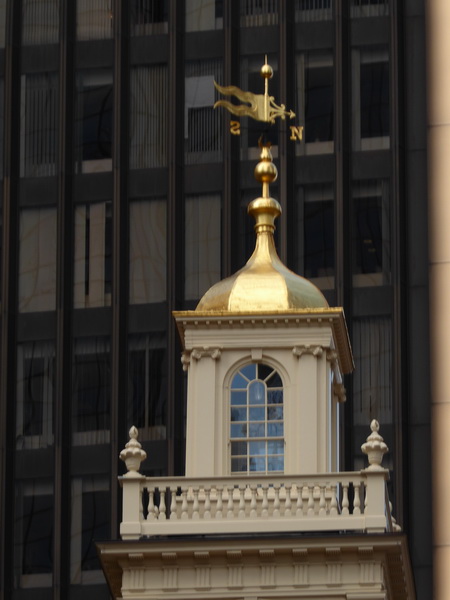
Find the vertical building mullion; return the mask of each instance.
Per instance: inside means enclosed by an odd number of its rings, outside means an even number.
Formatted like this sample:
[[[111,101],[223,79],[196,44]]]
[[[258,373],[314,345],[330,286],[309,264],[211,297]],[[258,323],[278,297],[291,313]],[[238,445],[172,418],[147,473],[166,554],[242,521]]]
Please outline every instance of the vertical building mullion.
[[[407,429],[405,420],[407,395],[404,391],[406,387],[406,370],[404,366],[407,358],[406,339],[403,333],[406,329],[405,280],[406,235],[404,229],[406,225],[404,190],[404,170],[401,150],[405,147],[403,136],[403,129],[399,111],[399,107],[403,106],[402,91],[402,79],[403,67],[401,54],[402,26],[401,9],[398,2],[391,0],[389,8],[390,18],[390,116],[391,126],[390,130],[391,150],[391,232],[390,236],[391,252],[391,268],[393,287],[392,342],[392,379],[393,417],[396,445],[394,468],[394,485],[396,501],[395,514],[399,522],[406,524],[408,503],[404,500],[403,493],[407,486],[407,462],[404,458],[407,454]]]
[[[126,432],[123,425],[126,421],[127,365],[127,328],[129,287],[128,274],[128,150],[129,143],[128,128],[128,101],[129,93],[128,72],[128,16],[129,10],[127,1],[114,0],[113,12],[114,26],[114,116],[113,133],[114,137],[113,172],[112,239],[113,264],[112,285],[111,394],[111,451],[111,534],[114,540],[118,535],[117,526],[120,519],[119,508],[119,489],[117,485],[118,467],[117,457],[126,440]]]
[[[280,258],[284,263],[288,263],[288,254],[289,242],[297,236],[296,232],[289,230],[288,223],[294,224],[293,213],[293,205],[295,201],[295,179],[293,173],[295,155],[292,142],[289,141],[289,124],[293,124],[287,119],[279,121],[279,158],[278,163],[279,177],[279,201],[283,210],[279,220],[280,234],[278,238]],[[284,103],[289,111],[294,104],[294,84],[295,54],[292,50],[295,46],[294,39],[295,3],[288,0],[279,0],[279,55],[278,59],[279,69],[279,103]]]
[[[58,162],[57,248],[57,283],[56,312],[57,312],[55,402],[54,411],[55,425],[54,512],[55,516],[54,537],[54,567],[53,598],[57,599],[68,595],[70,580],[70,546],[67,542],[70,538],[70,508],[71,490],[70,473],[71,407],[72,386],[71,388],[72,327],[73,251],[72,235],[73,157],[74,69],[75,4],[67,0],[60,5],[60,46],[59,93]]]
[[[334,133],[335,155],[335,300],[336,306],[344,306],[346,312],[348,325],[351,329],[352,303],[352,277],[350,244],[351,240],[351,181],[350,158],[351,148],[350,121],[351,107],[348,100],[351,90],[350,67],[350,49],[349,2],[345,0],[336,0],[334,12],[335,38],[334,57],[335,55],[334,74],[335,129]],[[344,428],[345,426],[345,440],[351,440],[351,431],[353,423],[351,401],[346,407]],[[344,460],[347,465],[351,465],[352,448],[350,443],[346,443],[344,450]],[[347,387],[351,385],[347,380]]]
[[[184,146],[181,142],[184,123],[184,41],[185,1],[169,0],[169,106],[171,107],[168,125],[168,144],[169,154],[167,219],[167,257],[168,343],[168,395],[167,412],[168,434],[167,438],[168,448],[168,474],[182,473],[184,466],[183,414],[184,416],[182,382],[179,366],[179,354],[180,348],[176,326],[170,312],[180,306],[183,288],[182,274],[185,266],[181,263],[183,252],[183,211]]]
[[[240,179],[239,166],[239,136],[230,135],[229,128],[230,116],[227,111],[222,111],[223,127],[223,141],[224,183],[222,203],[222,277],[229,276],[237,267],[238,255],[237,251],[238,245],[232,241],[232,236],[239,213],[239,183]],[[239,80],[239,3],[234,0],[225,0],[223,4],[224,65],[223,84],[228,85],[236,84]]]
[[[21,28],[21,2],[11,0],[7,5],[7,14],[5,56],[4,139],[3,223],[1,301],[1,365],[2,375],[0,379],[0,439],[2,444],[0,470],[0,525],[1,529],[0,542],[0,599],[5,600],[12,597],[14,556],[13,549],[14,505],[14,464],[15,414],[17,317],[18,211],[19,146],[20,140],[20,111],[16,110],[20,103],[20,50]]]

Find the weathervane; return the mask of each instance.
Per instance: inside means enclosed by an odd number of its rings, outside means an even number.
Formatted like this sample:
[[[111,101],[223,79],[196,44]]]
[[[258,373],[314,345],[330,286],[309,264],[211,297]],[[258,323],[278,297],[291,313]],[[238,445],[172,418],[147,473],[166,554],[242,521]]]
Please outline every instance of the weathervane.
[[[224,95],[233,96],[242,102],[248,103],[238,105],[226,100],[219,100],[214,104],[214,108],[222,106],[231,113],[237,116],[247,116],[256,120],[272,124],[274,124],[276,118],[280,118],[284,121],[287,116],[292,119],[297,115],[291,110],[287,110],[284,104],[277,105],[273,96],[269,96],[269,80],[273,75],[273,69],[267,62],[267,56],[265,56],[265,63],[261,68],[260,73],[265,81],[265,87],[264,94],[255,94],[251,92],[242,90],[236,86],[221,86],[214,81],[214,85],[218,92]],[[290,126],[291,134],[290,140],[302,139],[303,127]],[[231,121],[230,128],[230,132],[235,135],[240,135],[240,124],[236,121]]]

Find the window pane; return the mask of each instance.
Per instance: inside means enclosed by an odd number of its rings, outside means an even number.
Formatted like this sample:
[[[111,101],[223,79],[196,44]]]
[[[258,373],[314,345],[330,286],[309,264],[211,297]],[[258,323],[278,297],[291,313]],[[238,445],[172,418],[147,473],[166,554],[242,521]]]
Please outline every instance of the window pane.
[[[389,69],[388,62],[375,62],[361,65],[361,137],[379,137],[389,135]]]
[[[185,23],[187,32],[194,31],[204,31],[217,29],[221,29],[223,26],[223,0],[186,0],[186,19]]]
[[[280,375],[275,371],[273,371],[272,374],[268,380],[267,378],[266,384],[268,388],[281,387],[282,387],[282,381]]]
[[[230,429],[230,434],[231,438],[239,438],[246,437],[247,435],[247,425],[245,424],[231,424]]]
[[[113,16],[112,7],[112,0],[77,0],[77,36],[78,40],[87,40],[106,39],[112,37]]]
[[[284,457],[277,457],[269,456],[268,459],[268,471],[278,471],[282,472],[284,469]]]
[[[270,404],[282,404],[283,402],[283,390],[268,390],[268,396],[267,403]]]
[[[275,454],[283,454],[284,452],[284,442],[280,441],[268,441],[268,454],[272,455]]]
[[[215,283],[220,280],[221,270],[221,198],[219,194],[209,196],[191,196],[186,198],[185,209],[185,300],[197,300]]]
[[[283,423],[268,423],[267,428],[267,435],[270,437],[278,437],[283,435]]]
[[[305,22],[316,21],[331,20],[333,15],[332,4],[332,0],[295,0],[295,22]]]
[[[231,411],[231,421],[246,421],[247,419],[247,409],[245,408],[232,408]]]
[[[223,116],[219,110],[211,110],[215,100],[215,94],[214,81],[221,82],[223,77],[222,59],[186,62],[185,71],[185,164],[192,164],[218,162],[222,159],[222,130]]]
[[[264,423],[260,424],[261,423],[249,423],[249,437],[264,437],[265,435],[265,427]]]
[[[249,419],[252,421],[264,421],[265,419],[265,411],[264,407],[253,407],[249,409]]]
[[[54,310],[56,305],[56,208],[37,208],[21,210],[20,215],[19,250],[19,312],[36,312]]]
[[[248,388],[249,398],[249,404],[264,404],[265,402],[266,389],[264,384],[260,381],[254,381],[250,383]]]
[[[264,441],[260,441],[256,442],[250,442],[249,445],[249,454],[254,456],[255,455],[265,455],[266,453],[266,442]]]
[[[112,207],[110,202],[104,202],[85,205],[79,205],[75,207],[75,232],[74,241],[75,245],[74,260],[74,308],[88,308],[106,306],[111,305],[112,267]]]
[[[139,430],[139,439],[144,440],[157,440],[166,439],[167,360],[166,339],[165,334],[145,334],[130,337],[128,358],[129,372],[128,403],[128,427],[135,425]]]
[[[167,244],[166,235],[167,227],[166,223],[167,213],[166,199],[152,199],[130,202],[130,304],[140,304],[162,302],[166,299]]]
[[[256,364],[249,364],[240,369],[240,373],[246,378],[250,381],[256,378]]]
[[[130,152],[129,163],[131,169],[154,168],[167,166],[167,124],[168,70],[167,65],[133,66],[130,72]]]
[[[245,458],[233,458],[231,461],[231,471],[234,472],[246,472],[247,470],[247,459]]]
[[[239,391],[233,390],[231,394],[231,404],[234,405],[246,405],[247,403],[247,392],[245,391]]]
[[[239,388],[244,389],[246,389],[248,384],[248,380],[243,377],[239,372],[238,374],[237,374],[233,377],[232,384],[232,388],[235,389]]]
[[[73,434],[74,444],[86,445],[100,443],[105,443],[109,441],[110,416],[110,379],[111,381],[109,343],[106,339],[99,338],[97,339],[80,339],[75,341],[73,364]]]
[[[249,459],[249,463],[250,471],[253,472],[265,472],[266,468],[265,461],[266,463],[266,461],[265,457],[250,457]]]
[[[22,0],[22,44],[27,45],[44,44],[57,43],[59,35],[59,0]],[[0,15],[0,21],[3,22]]]
[[[278,22],[278,0],[240,0],[241,27],[258,27],[270,25],[276,25]]]
[[[240,455],[243,456],[247,455],[247,442],[232,442],[231,445],[231,452],[232,456]]]
[[[55,364],[55,350],[53,342],[35,342],[18,345],[17,372],[16,434],[16,444],[18,449],[29,448],[44,448],[53,445],[53,407],[55,374],[54,370]]]
[[[112,75],[110,70],[80,71],[77,76],[77,119],[76,126],[77,148],[77,172],[91,172],[110,171],[112,167],[112,155],[113,91]]]
[[[282,420],[283,418],[283,407],[281,406],[269,406],[267,409],[267,419],[272,421],[277,420]]]
[[[129,4],[130,8],[131,35],[138,36],[167,33],[168,29],[168,0],[130,0]]]
[[[22,177],[39,177],[56,175],[56,163],[58,120],[58,76],[54,73],[22,74],[21,83],[21,146],[20,173]]]

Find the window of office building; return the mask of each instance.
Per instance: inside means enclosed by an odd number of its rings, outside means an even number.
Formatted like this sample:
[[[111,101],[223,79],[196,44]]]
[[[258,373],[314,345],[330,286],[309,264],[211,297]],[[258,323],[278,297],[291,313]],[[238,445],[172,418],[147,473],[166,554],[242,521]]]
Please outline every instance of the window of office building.
[[[165,34],[168,30],[168,0],[130,0],[129,5],[130,10],[131,32],[131,36],[142,36],[156,34]]]
[[[217,162],[222,159],[222,116],[220,111],[212,110],[215,96],[214,81],[218,82],[222,81],[222,60],[197,61],[187,62],[185,66],[185,128],[184,132],[185,142],[185,160],[186,164]]]
[[[390,125],[389,102],[390,87],[389,80],[389,58],[387,48],[383,46],[352,49],[352,87],[353,105],[352,109],[353,145],[353,150],[365,150],[388,149],[390,145]]]
[[[185,300],[197,300],[215,283],[220,280],[221,270],[221,197],[218,193],[213,195],[187,196],[185,203]]]
[[[22,44],[27,45],[46,44],[57,43],[59,36],[59,0],[22,0]]]
[[[72,417],[73,439],[73,445],[87,445],[107,443],[110,438],[110,408],[111,386],[110,344],[108,338],[98,337],[94,338],[82,338],[74,340],[73,371]]]
[[[16,446],[17,450],[45,448],[53,445],[53,420],[55,373],[55,351],[54,342],[42,342],[19,343],[17,354],[17,389],[16,412]]]
[[[76,14],[77,22],[77,39],[81,41],[105,39],[112,37],[113,27],[113,15],[112,0],[76,0],[77,4],[77,10]]]
[[[112,227],[111,202],[101,202],[88,204],[76,205],[74,213],[74,308],[91,308],[111,305],[112,265]]]
[[[72,482],[70,557],[70,578],[72,584],[92,584],[104,582],[104,576],[99,562],[95,544],[96,541],[110,539],[110,491],[108,478],[103,474],[97,474],[92,476],[74,477]]]
[[[6,8],[7,0],[0,0],[0,48],[3,48],[5,45],[6,23]]]
[[[315,284],[322,289],[334,289],[335,258],[334,243],[335,239],[334,226],[335,217],[334,194],[333,184],[329,183],[303,186],[298,189],[295,209],[297,226],[296,231],[296,269],[304,276],[309,279],[313,279]]]
[[[240,0],[240,21],[241,27],[258,27],[278,24],[278,0]]]
[[[235,374],[231,382],[230,401],[231,472],[263,473],[274,472],[284,472],[284,430],[283,387],[280,375],[274,368],[263,363],[252,363],[244,366]]]
[[[58,76],[54,73],[39,73],[37,74],[24,74],[21,78],[20,133],[20,173],[22,177],[36,177],[51,176],[56,174],[57,134],[58,130]]]
[[[185,26],[187,32],[196,31],[203,31],[221,29],[223,25],[223,0],[186,0]]]
[[[166,228],[167,208],[165,199],[156,198],[144,200],[138,200],[130,203],[130,248],[129,252],[130,300],[130,304],[143,304],[161,302],[165,301],[166,297],[167,245],[166,236]]]
[[[14,574],[14,588],[36,588],[51,587],[52,583],[53,563],[53,529],[54,507],[54,488],[52,480],[40,479],[21,480],[16,482],[15,509],[14,527],[15,531]]]
[[[304,127],[302,143],[296,143],[296,154],[304,154],[331,153],[334,149],[334,88],[333,57],[331,53],[326,51],[319,53],[306,53],[298,55],[296,59],[296,122],[301,123]]]
[[[333,15],[333,5],[332,0],[295,0],[295,22],[303,22],[322,21],[331,20]]]
[[[161,440],[166,439],[167,359],[167,343],[165,333],[158,333],[134,335],[130,336],[129,343],[128,363],[129,367],[128,392],[128,427],[135,426],[139,429],[139,440]]]
[[[356,181],[353,190],[353,285],[358,286],[384,285],[390,283],[390,253],[389,200],[389,185],[387,180]]]
[[[113,83],[111,71],[106,69],[101,70],[81,71],[77,73],[77,92],[75,132],[76,138],[76,173],[88,173],[106,171],[110,171],[112,167],[113,124]]]
[[[18,307],[20,312],[37,312],[54,310],[56,305],[56,218],[56,208],[42,207],[43,208],[23,209],[20,212],[19,239]]]
[[[132,66],[130,73],[130,169],[136,169],[162,167],[167,166],[167,124],[168,106],[167,102],[168,92],[168,70],[167,65]]]
[[[359,18],[364,17],[374,17],[385,16],[389,15],[389,0],[351,0],[350,11],[351,17]]]

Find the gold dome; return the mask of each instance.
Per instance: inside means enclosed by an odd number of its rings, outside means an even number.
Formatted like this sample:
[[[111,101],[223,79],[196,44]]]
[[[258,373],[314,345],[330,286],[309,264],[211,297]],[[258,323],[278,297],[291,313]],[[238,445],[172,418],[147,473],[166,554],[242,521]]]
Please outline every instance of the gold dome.
[[[277,179],[277,170],[272,161],[270,146],[263,146],[261,154],[261,162],[255,167],[255,178],[263,184],[262,197],[256,199],[249,204],[248,211],[255,219],[256,244],[254,252],[245,266],[233,275],[219,282],[210,288],[199,302],[196,311],[241,312],[267,312],[314,308],[328,308],[328,303],[320,290],[311,282],[288,269],[281,261],[277,254],[273,237],[275,219],[281,214],[281,205],[269,195],[269,184]]]

